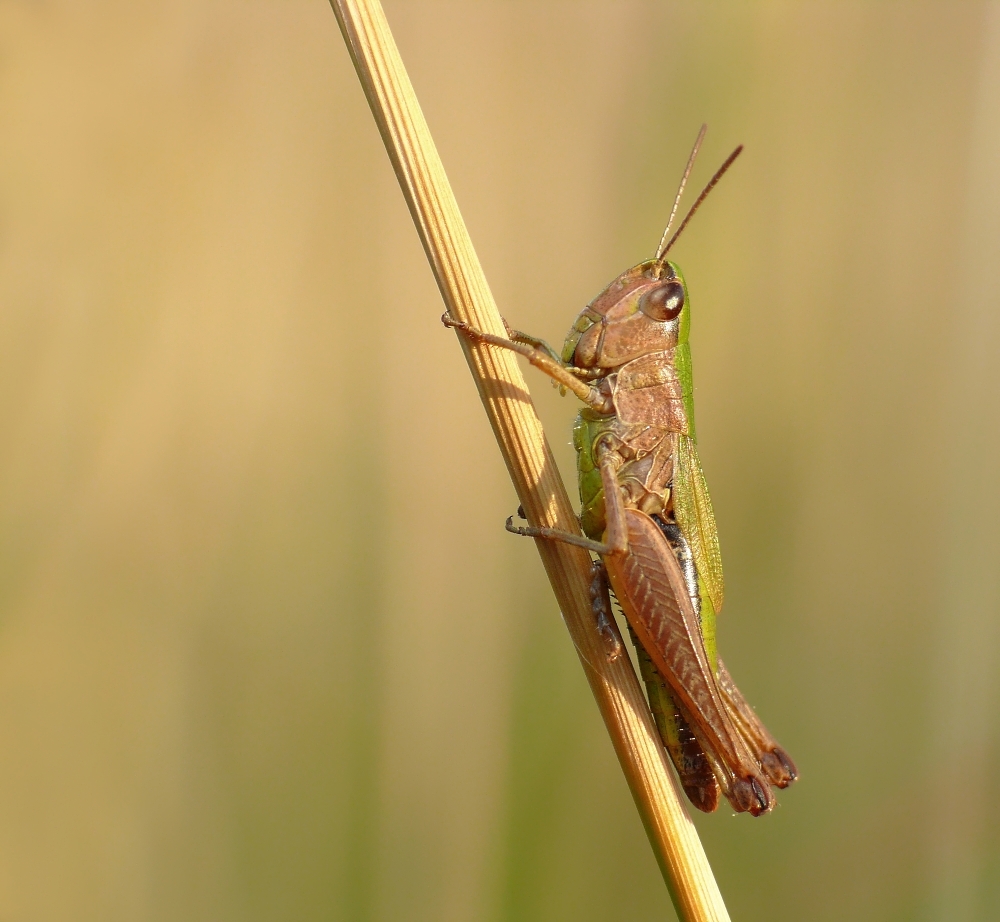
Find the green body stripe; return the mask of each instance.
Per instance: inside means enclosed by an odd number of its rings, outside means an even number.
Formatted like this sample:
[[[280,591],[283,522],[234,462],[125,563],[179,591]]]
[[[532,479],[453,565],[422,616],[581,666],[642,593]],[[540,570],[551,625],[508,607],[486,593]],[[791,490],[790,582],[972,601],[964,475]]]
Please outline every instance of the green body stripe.
[[[701,604],[700,615],[701,631],[706,651],[713,673],[718,674],[718,657],[716,635],[716,613],[703,581],[699,578],[699,592]]]
[[[679,735],[679,729],[675,717],[676,706],[664,680],[630,626],[629,632],[636,651],[641,675],[647,690],[647,697],[653,717],[663,743],[681,778],[685,779],[685,754]]]
[[[590,539],[601,541],[606,525],[603,484],[594,454],[594,447],[599,436],[614,423],[614,417],[599,417],[584,410],[579,415],[574,426],[574,446],[577,452],[577,458],[581,507],[581,528]]]
[[[676,346],[674,364],[682,389],[682,396],[685,415],[687,419],[689,434],[692,439],[696,441],[696,434],[694,412],[693,383],[691,353],[689,344],[685,342]]]

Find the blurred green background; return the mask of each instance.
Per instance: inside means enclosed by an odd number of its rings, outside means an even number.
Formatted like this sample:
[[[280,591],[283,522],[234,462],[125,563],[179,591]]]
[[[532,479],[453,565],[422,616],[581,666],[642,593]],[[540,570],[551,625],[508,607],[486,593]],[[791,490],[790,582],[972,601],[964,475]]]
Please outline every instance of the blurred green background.
[[[502,532],[516,503],[454,337],[439,326],[440,301],[330,9],[323,0],[176,0],[170,3],[6,0],[0,21],[0,920],[26,920],[608,920],[673,918],[666,891],[532,545]],[[699,187],[738,141],[747,149],[674,250],[692,291],[699,436],[722,536],[728,591],[719,644],[738,682],[800,765],[803,780],[761,821],[722,810],[697,821],[734,920],[984,920],[1000,918],[998,682],[1000,663],[1000,5],[994,2],[385,2],[386,9],[502,311],[514,324],[558,343],[578,310],[620,271],[652,253],[698,125],[711,126],[691,187]],[[538,407],[568,477],[573,404],[534,376]]]

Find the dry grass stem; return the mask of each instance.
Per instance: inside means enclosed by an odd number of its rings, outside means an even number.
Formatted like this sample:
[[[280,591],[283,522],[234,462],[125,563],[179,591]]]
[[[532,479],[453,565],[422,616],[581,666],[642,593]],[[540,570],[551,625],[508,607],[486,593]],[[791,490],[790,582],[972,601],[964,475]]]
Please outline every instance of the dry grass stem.
[[[720,922],[729,918],[706,856],[667,762],[640,686],[627,655],[610,662],[596,628],[589,597],[590,559],[585,551],[557,542],[538,540],[538,550],[681,919],[687,922]],[[449,312],[455,317],[488,332],[505,335],[501,319],[378,0],[330,0]],[[530,523],[579,532],[574,511],[558,473],[515,358],[509,351],[472,344],[459,338],[519,498]]]

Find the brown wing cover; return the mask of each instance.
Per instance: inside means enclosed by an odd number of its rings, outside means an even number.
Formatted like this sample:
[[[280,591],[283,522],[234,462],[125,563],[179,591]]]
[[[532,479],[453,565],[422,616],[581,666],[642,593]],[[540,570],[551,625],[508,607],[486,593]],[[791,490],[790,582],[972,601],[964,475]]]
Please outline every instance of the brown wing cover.
[[[756,753],[758,761],[771,783],[783,789],[798,778],[798,770],[791,758],[764,725],[733,681],[720,657],[718,661],[718,684],[732,721],[743,737],[750,749]]]
[[[759,815],[775,805],[770,787],[729,718],[705,650],[698,619],[686,591],[683,575],[672,550],[653,520],[634,508],[625,511],[629,550],[626,554],[610,555],[605,559],[610,581],[627,619],[684,712],[691,720],[691,729],[711,760],[718,764],[723,775],[718,780],[735,810]]]

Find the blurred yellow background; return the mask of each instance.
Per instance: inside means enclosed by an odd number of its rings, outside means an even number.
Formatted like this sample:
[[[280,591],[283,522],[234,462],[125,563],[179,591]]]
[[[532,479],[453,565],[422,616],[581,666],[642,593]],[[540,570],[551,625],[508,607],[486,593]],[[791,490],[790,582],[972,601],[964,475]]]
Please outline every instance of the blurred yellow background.
[[[438,324],[442,306],[332,14],[324,1],[7,2],[0,18],[0,920],[342,920],[346,922],[673,919],[670,902],[531,543],[506,536],[501,524],[517,505],[454,338]],[[998,671],[1000,667],[1000,6],[995,2],[384,2],[502,312],[519,327],[559,343],[576,312],[617,273],[653,252],[697,126],[711,124],[692,190],[742,141],[747,149],[673,251],[692,292],[698,429],[728,570],[719,644],[736,678],[803,771],[774,814],[758,821],[726,811],[697,820],[734,920],[967,921],[1000,918]],[[568,477],[573,404],[534,375],[536,402]]]

